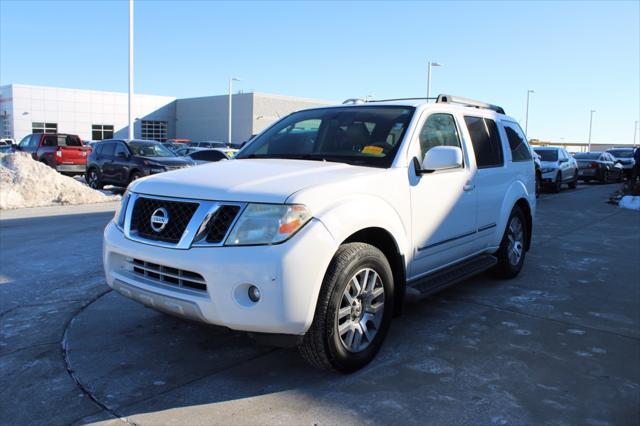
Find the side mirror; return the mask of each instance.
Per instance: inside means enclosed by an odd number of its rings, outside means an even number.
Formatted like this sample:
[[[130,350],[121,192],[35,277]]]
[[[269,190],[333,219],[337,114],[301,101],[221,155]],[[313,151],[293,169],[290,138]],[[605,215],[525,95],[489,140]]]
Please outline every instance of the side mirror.
[[[459,147],[445,146],[436,146],[438,147],[431,148],[425,155],[421,165],[416,164],[416,172],[420,175],[430,173],[437,171],[457,168],[461,168],[463,164],[462,151]]]

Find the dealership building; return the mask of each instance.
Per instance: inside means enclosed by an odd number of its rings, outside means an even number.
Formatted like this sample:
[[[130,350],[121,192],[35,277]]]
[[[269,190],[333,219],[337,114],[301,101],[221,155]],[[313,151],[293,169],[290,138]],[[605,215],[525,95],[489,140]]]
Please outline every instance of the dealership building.
[[[0,86],[0,137],[13,139],[17,142],[30,133],[66,133],[77,134],[84,140],[99,140],[113,138],[126,138],[128,134],[128,109],[127,93],[112,92],[15,84]],[[133,99],[134,133],[135,138],[163,141],[178,138],[196,141],[228,141],[228,95],[178,99],[174,97],[135,94]],[[335,102],[252,92],[233,94],[232,99],[232,142],[237,144],[245,141],[279,118],[297,110],[334,104]]]

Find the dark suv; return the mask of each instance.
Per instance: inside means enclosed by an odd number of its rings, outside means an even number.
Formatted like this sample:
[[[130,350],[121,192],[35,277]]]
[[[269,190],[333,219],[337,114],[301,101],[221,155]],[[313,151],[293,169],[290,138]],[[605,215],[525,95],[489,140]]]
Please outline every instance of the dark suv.
[[[107,184],[125,187],[132,181],[144,176],[195,165],[191,159],[178,156],[158,142],[145,140],[114,140],[101,141],[95,144],[92,152],[87,161],[87,182],[93,189],[100,189]]]

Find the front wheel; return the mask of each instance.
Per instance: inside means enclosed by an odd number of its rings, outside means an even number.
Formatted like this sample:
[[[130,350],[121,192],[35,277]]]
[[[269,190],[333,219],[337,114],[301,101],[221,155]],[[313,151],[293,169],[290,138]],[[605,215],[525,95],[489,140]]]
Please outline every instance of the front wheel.
[[[104,185],[102,183],[99,176],[98,172],[95,168],[91,168],[86,172],[86,176],[87,184],[93,189],[102,189]]]
[[[525,216],[520,208],[516,206],[512,211],[510,216],[498,251],[496,255],[498,262],[494,269],[494,271],[499,278],[510,279],[518,275],[523,266],[526,252],[527,240],[530,237],[527,235],[526,220]]]
[[[392,271],[388,261],[382,252],[373,246],[362,243],[350,243],[340,246],[326,273],[317,303],[313,322],[299,347],[299,351],[303,358],[316,368],[348,373],[358,370],[368,364],[374,357],[382,345],[392,319],[394,299],[394,287]]]
[[[552,189],[554,193],[558,193],[561,191],[562,181],[562,176],[560,172],[556,175],[556,177],[555,181],[552,188]]]

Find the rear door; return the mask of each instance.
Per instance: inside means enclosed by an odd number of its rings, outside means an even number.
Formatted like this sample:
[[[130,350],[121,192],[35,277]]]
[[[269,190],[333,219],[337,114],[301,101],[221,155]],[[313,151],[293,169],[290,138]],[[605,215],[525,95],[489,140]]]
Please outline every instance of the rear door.
[[[131,161],[129,149],[125,145],[123,142],[115,142],[115,148],[113,157],[113,161],[111,164],[113,171],[114,180],[122,185],[126,185],[128,182],[131,169]]]
[[[102,180],[105,182],[116,183],[116,172],[113,164],[114,160],[115,146],[115,142],[107,142],[102,144],[103,145],[99,155],[99,161],[101,168]]]

